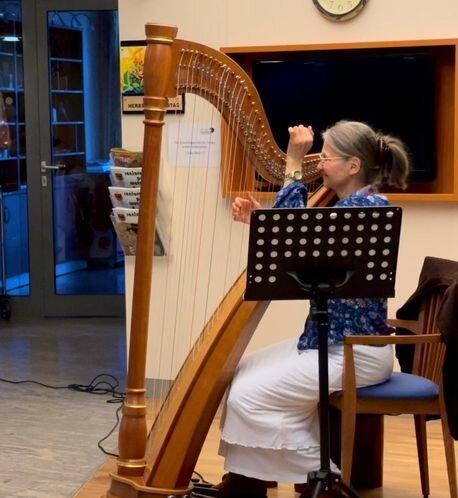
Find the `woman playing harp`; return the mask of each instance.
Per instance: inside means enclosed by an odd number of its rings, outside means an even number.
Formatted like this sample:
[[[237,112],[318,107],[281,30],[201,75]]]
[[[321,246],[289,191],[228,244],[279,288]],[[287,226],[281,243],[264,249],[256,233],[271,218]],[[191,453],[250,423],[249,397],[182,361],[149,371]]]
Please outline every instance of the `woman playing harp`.
[[[319,398],[318,333],[316,324],[308,318],[300,338],[293,338],[259,351],[243,360],[238,367],[228,394],[222,426],[220,452],[225,458],[225,469],[229,472],[217,487],[222,498],[266,498],[266,481],[301,482],[311,472],[320,470],[320,458],[318,404]],[[377,187],[384,183],[405,189],[409,167],[409,160],[404,145],[396,138],[375,132],[364,123],[341,121],[323,132],[324,142],[318,170],[322,174],[325,186],[336,192],[338,199],[336,207],[387,205],[387,199],[377,193]],[[330,299],[328,303],[329,319],[329,393],[341,390],[343,365],[343,337],[350,334],[380,334],[393,332],[387,323],[387,299]],[[357,388],[383,382],[392,374],[393,356],[391,347],[358,346],[355,350],[356,376]],[[289,128],[290,138],[288,149],[287,170],[298,170],[300,159],[310,150],[313,140],[312,127],[295,126]],[[289,180],[277,196],[275,207],[304,207],[304,185]],[[235,221],[248,222],[250,211],[261,206],[251,199],[237,198],[233,204],[233,216]],[[312,496],[313,488],[305,489],[303,497]],[[331,492],[326,492],[323,496],[333,496]]]

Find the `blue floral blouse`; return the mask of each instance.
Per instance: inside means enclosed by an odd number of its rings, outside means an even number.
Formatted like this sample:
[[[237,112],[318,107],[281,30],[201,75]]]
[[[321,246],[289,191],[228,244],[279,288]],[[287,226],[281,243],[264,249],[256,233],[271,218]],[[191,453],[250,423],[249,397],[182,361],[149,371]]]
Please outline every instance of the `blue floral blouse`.
[[[328,325],[328,344],[341,343],[345,335],[359,334],[364,335],[390,334],[394,330],[387,323],[387,300],[383,298],[360,298],[356,299],[328,299],[329,320]],[[379,195],[373,186],[369,185],[351,194],[346,198],[338,201],[335,206],[340,207],[365,206],[383,206],[388,204],[386,197]],[[293,182],[278,192],[274,206],[280,208],[302,208],[306,206],[307,192],[306,187],[298,182]],[[308,317],[305,324],[304,330],[298,341],[298,350],[318,349],[318,332],[316,324]]]

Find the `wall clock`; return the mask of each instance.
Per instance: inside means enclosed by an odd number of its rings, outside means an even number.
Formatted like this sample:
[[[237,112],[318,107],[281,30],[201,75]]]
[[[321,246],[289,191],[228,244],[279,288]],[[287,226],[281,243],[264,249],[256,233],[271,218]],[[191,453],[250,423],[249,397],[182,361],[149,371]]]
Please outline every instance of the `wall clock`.
[[[350,19],[359,14],[366,5],[369,0],[313,0],[314,5],[316,6],[322,15],[331,20],[336,21],[342,21]]]

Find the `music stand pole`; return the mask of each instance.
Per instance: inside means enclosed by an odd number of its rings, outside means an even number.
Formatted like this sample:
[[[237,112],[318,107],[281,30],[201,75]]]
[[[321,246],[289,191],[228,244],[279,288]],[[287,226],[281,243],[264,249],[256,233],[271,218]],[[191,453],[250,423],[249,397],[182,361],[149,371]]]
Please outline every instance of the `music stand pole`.
[[[317,324],[318,336],[318,357],[319,379],[319,399],[320,435],[320,471],[330,471],[330,441],[329,404],[328,397],[329,393],[328,354],[328,323],[327,296],[329,293],[329,284],[322,283],[316,286],[316,289],[312,290],[314,296],[311,307],[311,319]]]
[[[328,325],[329,321],[328,304],[328,297],[334,293],[336,289],[344,286],[351,277],[351,272],[346,274],[345,279],[337,283],[330,280],[315,280],[310,283],[304,283],[296,272],[292,271],[288,273],[296,282],[301,290],[305,291],[310,297],[310,317],[316,323],[318,334],[318,360],[319,382],[319,411],[320,433],[320,470],[307,474],[307,481],[314,489],[312,498],[318,498],[322,490],[332,489],[342,491],[350,498],[360,498],[354,489],[342,481],[340,474],[331,471],[330,464],[331,460],[330,455],[329,391],[328,352]]]
[[[322,490],[331,489],[339,489],[343,491],[350,497],[355,498],[360,498],[354,489],[343,482],[340,475],[331,471],[330,466],[330,433],[329,410],[329,384],[328,361],[328,311],[327,306],[328,298],[333,286],[330,282],[320,282],[312,286],[310,292],[313,297],[311,301],[311,319],[316,322],[318,333],[318,358],[319,380],[319,410],[320,432],[320,470],[309,473],[307,477],[307,482],[314,487],[312,498],[318,498]]]

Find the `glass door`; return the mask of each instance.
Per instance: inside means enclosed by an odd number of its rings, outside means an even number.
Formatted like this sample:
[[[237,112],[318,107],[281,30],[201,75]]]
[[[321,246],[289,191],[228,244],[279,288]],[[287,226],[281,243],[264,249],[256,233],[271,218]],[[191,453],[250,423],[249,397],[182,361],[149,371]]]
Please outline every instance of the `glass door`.
[[[17,68],[23,54],[24,72],[12,71],[7,65],[1,66],[0,89],[4,89],[3,99],[13,99],[17,119],[13,127],[10,115],[6,126],[1,122],[2,110],[0,97],[0,158],[10,165],[3,170],[10,176],[14,165],[17,174],[4,190],[4,204],[10,191],[14,191],[17,206],[23,190],[22,213],[14,205],[14,216],[22,217],[16,228],[18,242],[14,248],[8,249],[12,236],[6,233],[7,256],[4,267],[7,273],[20,264],[21,269],[14,269],[23,298],[13,301],[12,314],[24,312],[44,316],[119,316],[124,314],[124,259],[110,219],[111,209],[108,190],[111,148],[120,146],[121,134],[117,0],[19,0],[15,3],[23,8],[15,24],[22,30],[19,45],[9,48]],[[15,138],[8,139],[8,153],[1,151],[2,130]],[[20,295],[7,287],[6,291],[13,296]],[[5,208],[2,213],[7,217],[10,210]]]
[[[42,128],[50,133],[42,135],[40,166],[44,223],[49,234],[45,251],[54,256],[46,272],[46,288],[45,313],[49,315],[88,314],[119,314],[123,308],[124,274],[123,259],[110,218],[111,208],[108,189],[110,164],[109,155],[110,149],[121,144],[120,116],[117,10],[113,10],[113,1],[87,1],[37,0],[38,45],[46,47],[38,66],[39,81],[43,83],[42,96],[46,90],[48,106],[41,118],[41,123],[50,122]],[[107,10],[100,10],[104,3]]]

